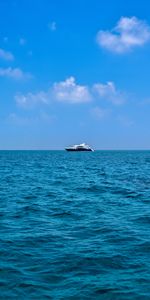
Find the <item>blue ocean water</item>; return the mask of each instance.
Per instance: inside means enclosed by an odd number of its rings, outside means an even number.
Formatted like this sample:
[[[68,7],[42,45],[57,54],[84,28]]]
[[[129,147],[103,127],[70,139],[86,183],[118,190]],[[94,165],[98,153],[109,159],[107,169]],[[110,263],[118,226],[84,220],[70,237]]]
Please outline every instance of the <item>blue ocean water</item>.
[[[72,299],[133,300],[150,300],[150,151],[101,151],[82,153],[70,153],[63,151],[0,151],[0,295],[0,299]]]

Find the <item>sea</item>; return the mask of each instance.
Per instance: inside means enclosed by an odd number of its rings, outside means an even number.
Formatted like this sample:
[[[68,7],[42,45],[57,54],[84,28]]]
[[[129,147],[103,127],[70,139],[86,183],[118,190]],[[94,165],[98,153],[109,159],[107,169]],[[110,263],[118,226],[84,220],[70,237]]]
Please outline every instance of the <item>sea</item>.
[[[59,299],[82,300],[86,299],[113,300],[150,300],[150,151],[106,151],[84,152],[46,151],[0,151],[0,299],[15,299],[19,300],[26,299]]]

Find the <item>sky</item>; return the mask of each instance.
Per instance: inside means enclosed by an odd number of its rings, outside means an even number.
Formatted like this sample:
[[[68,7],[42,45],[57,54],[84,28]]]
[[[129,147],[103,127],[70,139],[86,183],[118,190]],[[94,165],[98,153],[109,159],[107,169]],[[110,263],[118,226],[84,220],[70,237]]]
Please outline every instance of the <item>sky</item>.
[[[150,13],[150,0],[131,1],[109,0],[17,0],[0,0],[0,150],[30,149],[34,150],[63,149],[69,145],[86,142],[95,149],[110,150],[131,150],[150,150]]]

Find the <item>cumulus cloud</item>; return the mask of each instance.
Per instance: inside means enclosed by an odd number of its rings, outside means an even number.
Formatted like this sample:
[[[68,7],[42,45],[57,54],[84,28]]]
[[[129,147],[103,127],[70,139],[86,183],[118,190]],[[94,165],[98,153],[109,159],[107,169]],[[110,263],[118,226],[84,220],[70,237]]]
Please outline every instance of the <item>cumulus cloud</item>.
[[[106,104],[106,100],[110,101],[114,105],[120,105],[124,103],[125,99],[124,95],[116,88],[114,82],[109,82],[105,84],[97,83],[90,87],[85,85],[81,85],[77,84],[75,78],[71,76],[64,81],[56,82],[46,91],[40,91],[36,93],[29,92],[26,95],[22,94],[16,94],[15,99],[16,103],[23,108],[32,108],[38,105],[46,105],[50,103],[55,101],[63,103],[74,104],[88,103],[95,100],[96,102],[100,100],[103,101],[104,105]],[[93,114],[97,115],[100,119],[104,114],[108,113],[108,108],[107,110],[97,107],[93,109]]]
[[[24,108],[31,108],[38,104],[48,104],[51,100],[56,101],[73,104],[78,103],[85,103],[91,100],[91,95],[89,91],[88,87],[81,85],[77,85],[74,77],[69,77],[64,81],[58,82],[53,84],[51,88],[46,92],[45,91],[41,91],[37,93],[29,93],[25,95],[21,94],[17,94],[15,97],[16,103],[20,106]]]
[[[75,78],[71,76],[72,77],[67,78],[65,81],[59,82],[54,83],[53,88],[53,92],[54,98],[58,101],[63,102],[74,103],[78,103],[89,102],[91,99],[91,95],[87,86],[82,85],[78,85],[75,80]]]
[[[0,77],[6,77],[11,78],[15,80],[19,80],[28,79],[32,78],[32,75],[30,73],[26,73],[21,70],[20,68],[15,68],[9,67],[7,68],[0,68]]]
[[[125,99],[125,96],[120,91],[116,89],[115,84],[112,82],[107,82],[106,84],[98,83],[93,85],[93,91],[96,92],[100,99],[104,99],[108,100],[113,103],[112,104],[116,105],[120,105],[124,103]]]
[[[12,53],[4,50],[5,49],[0,49],[0,58],[7,61],[13,61],[14,59],[14,57]]]
[[[121,17],[116,26],[112,30],[108,31],[99,31],[97,35],[97,41],[99,45],[100,46],[115,53],[121,54],[129,51],[136,47],[141,46],[148,42],[150,39],[150,26],[145,22],[135,17]]]
[[[48,28],[52,31],[56,31],[56,22],[54,20],[52,23],[51,21],[48,25]]]
[[[31,108],[38,104],[48,104],[49,100],[49,94],[45,92],[41,91],[38,93],[28,93],[27,95],[19,94],[15,95],[15,100],[18,106],[22,107],[23,108]]]

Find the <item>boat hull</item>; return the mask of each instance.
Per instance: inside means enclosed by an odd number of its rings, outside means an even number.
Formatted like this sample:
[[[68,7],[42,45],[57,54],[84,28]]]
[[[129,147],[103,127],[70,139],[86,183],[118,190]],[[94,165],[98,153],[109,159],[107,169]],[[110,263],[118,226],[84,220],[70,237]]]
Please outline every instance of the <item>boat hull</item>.
[[[91,152],[94,150],[90,149],[71,149],[67,148],[64,150],[71,152],[88,152],[86,151]]]

